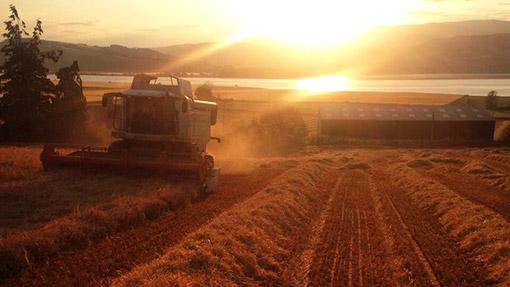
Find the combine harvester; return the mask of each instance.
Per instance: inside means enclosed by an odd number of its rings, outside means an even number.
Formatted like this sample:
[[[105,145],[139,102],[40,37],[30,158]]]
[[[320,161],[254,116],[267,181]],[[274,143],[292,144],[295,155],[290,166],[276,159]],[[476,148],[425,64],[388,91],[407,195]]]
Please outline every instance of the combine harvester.
[[[102,103],[113,115],[113,125],[112,136],[121,140],[112,142],[109,147],[94,147],[88,146],[82,147],[51,144],[45,145],[40,157],[45,171],[59,166],[102,166],[118,169],[133,168],[157,170],[163,172],[195,174],[198,178],[202,191],[207,192],[214,191],[218,185],[220,169],[214,167],[213,157],[206,152],[206,145],[212,138],[220,142],[219,138],[211,137],[211,125],[216,124],[217,114],[217,103],[193,100],[190,82],[171,76],[168,84],[156,83],[157,77],[141,74],[134,77],[131,88],[120,93],[108,93],[104,95]]]

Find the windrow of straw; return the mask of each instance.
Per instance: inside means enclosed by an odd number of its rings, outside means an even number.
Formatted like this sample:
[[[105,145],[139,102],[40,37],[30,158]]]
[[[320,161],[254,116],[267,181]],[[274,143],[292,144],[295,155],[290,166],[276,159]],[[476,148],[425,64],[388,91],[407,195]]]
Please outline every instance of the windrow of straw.
[[[432,212],[438,219],[444,228],[445,232],[449,233],[472,260],[478,262],[483,262],[492,280],[500,282],[500,286],[509,286],[510,282],[510,224],[501,216],[485,206],[472,202],[456,193],[437,181],[424,178],[414,170],[404,165],[399,165],[391,170],[394,181],[405,190],[413,201],[419,208]]]
[[[36,264],[63,251],[86,247],[90,243],[97,242],[109,235],[143,223],[156,218],[165,211],[178,208],[191,200],[191,193],[183,188],[175,188],[161,187],[145,197],[133,196],[125,196],[114,200],[108,204],[100,206],[93,206],[82,209],[77,209],[70,215],[50,221],[43,228],[18,233],[0,239],[0,278],[6,278],[16,275],[23,270],[32,268]]]
[[[219,216],[207,225],[189,235],[178,245],[171,248],[161,257],[146,265],[138,267],[128,274],[116,280],[113,285],[122,286],[231,286],[235,285],[254,286],[281,285],[286,283],[282,272],[288,268],[293,256],[292,249],[298,245],[307,243],[297,238],[306,238],[311,230],[314,216],[311,216],[311,209],[318,209],[326,204],[325,193],[331,192],[319,189],[316,185],[327,171],[327,164],[309,161],[288,170],[278,177],[270,186]]]

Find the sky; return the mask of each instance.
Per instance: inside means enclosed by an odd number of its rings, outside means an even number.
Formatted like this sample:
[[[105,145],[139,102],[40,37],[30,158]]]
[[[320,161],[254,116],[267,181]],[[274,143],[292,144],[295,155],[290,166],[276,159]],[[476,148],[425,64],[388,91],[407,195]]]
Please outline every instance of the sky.
[[[354,38],[370,28],[381,26],[490,19],[510,21],[510,0],[349,0],[305,0],[179,0],[89,0],[85,1],[71,0],[0,0],[0,19],[6,20],[9,14],[9,4],[14,4],[17,8],[20,16],[27,24],[30,31],[38,18],[42,20],[44,32],[43,39],[103,46],[117,44],[132,47],[160,47],[178,44],[217,41],[235,41],[254,36],[264,36],[298,45],[309,43],[323,46],[340,44]]]

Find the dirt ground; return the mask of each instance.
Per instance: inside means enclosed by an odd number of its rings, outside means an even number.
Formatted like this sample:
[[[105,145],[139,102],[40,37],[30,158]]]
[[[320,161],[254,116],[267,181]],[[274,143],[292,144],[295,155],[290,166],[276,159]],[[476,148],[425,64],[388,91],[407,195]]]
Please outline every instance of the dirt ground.
[[[140,177],[126,179],[124,174],[114,174],[111,179],[99,171],[66,170],[48,174],[41,171],[37,161],[37,146],[16,148],[27,157],[13,164],[3,152],[0,165],[3,176],[0,186],[0,205],[8,206],[39,192],[39,197],[24,206],[24,214],[1,211],[2,235],[0,243],[1,286],[192,286],[445,286],[508,286],[510,282],[510,148],[409,149],[393,148],[310,147],[299,153],[284,157],[258,158],[227,158],[217,154],[216,159],[222,170],[220,187],[215,193],[203,198],[192,197],[194,186],[178,180]],[[128,194],[112,190],[112,185],[122,181]],[[24,193],[20,193],[20,180],[31,182]],[[189,200],[170,200],[169,194],[177,194]],[[50,202],[60,207],[57,212],[48,208]],[[90,198],[75,195],[88,191]],[[83,187],[92,182],[95,187],[87,189]],[[144,216],[135,217],[137,210]],[[36,221],[33,214],[41,215]],[[94,227],[85,224],[92,221]]]

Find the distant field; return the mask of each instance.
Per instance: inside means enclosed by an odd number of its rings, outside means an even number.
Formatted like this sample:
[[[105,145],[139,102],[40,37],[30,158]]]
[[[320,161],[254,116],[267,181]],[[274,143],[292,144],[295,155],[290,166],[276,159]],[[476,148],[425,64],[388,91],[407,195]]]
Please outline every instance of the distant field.
[[[84,95],[86,96],[88,102],[94,102],[101,101],[104,93],[115,92],[119,92],[128,89],[130,86],[130,84],[124,83],[117,83],[95,82],[83,82],[84,91]]]
[[[456,100],[451,103],[452,104],[465,105],[474,105],[485,106],[485,101],[486,97],[480,96],[462,96]],[[510,97],[498,97],[497,103],[499,107],[510,107]],[[510,111],[491,111],[491,114],[495,117],[510,118]]]
[[[213,86],[213,94],[224,99],[232,99],[238,101],[277,102],[304,102],[308,103],[317,102],[343,102],[366,103],[379,103],[412,104],[437,105],[445,104],[460,98],[461,95],[444,94],[410,93],[365,92],[352,92],[348,91],[316,93],[316,92],[293,90],[273,90],[257,88],[231,87],[221,87]],[[121,91],[129,88],[130,84],[124,83],[84,82],[84,91],[85,95],[89,101],[99,101],[105,92],[112,92]],[[194,85],[193,89],[197,88]]]
[[[321,103],[328,102],[376,103],[409,104],[437,105],[446,104],[459,98],[461,95],[422,93],[409,93],[397,92],[393,93],[383,92],[356,92],[350,91],[328,92],[314,92],[298,90],[273,90],[253,88],[231,87],[213,87],[213,93],[227,99],[250,101],[275,102],[297,102],[310,103],[317,102]]]

